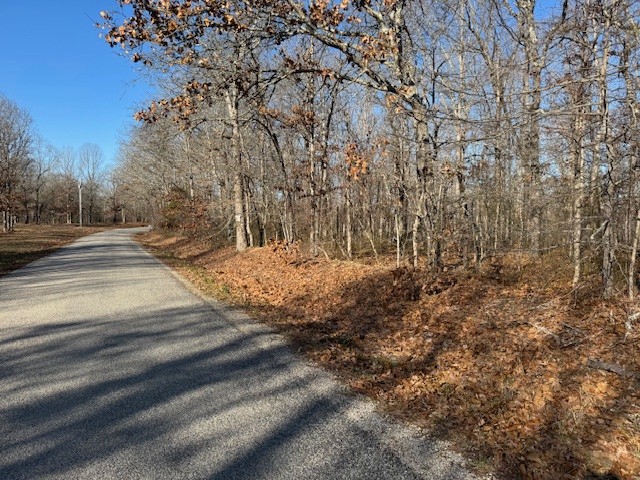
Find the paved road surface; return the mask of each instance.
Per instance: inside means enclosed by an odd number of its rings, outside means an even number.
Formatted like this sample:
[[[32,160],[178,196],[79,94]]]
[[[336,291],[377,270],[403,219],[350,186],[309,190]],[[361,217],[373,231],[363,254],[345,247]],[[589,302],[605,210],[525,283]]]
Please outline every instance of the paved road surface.
[[[345,394],[329,375],[295,358],[277,336],[237,312],[213,305],[193,294],[167,269],[131,240],[132,231],[118,230],[87,237],[0,280],[0,479],[326,479],[468,479],[457,456],[447,453],[440,444],[423,441],[416,433],[381,419],[367,402]]]

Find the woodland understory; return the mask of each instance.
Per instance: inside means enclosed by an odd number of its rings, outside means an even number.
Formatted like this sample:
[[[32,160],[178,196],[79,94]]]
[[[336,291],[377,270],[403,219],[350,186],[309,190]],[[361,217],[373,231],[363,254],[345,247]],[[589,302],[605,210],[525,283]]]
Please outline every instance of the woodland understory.
[[[237,250],[265,245],[268,240],[302,241],[313,256],[350,259],[364,253],[376,256],[394,251],[397,266],[408,263],[437,273],[447,268],[481,269],[483,262],[507,255],[567,254],[573,267],[572,285],[575,289],[596,264],[605,298],[625,290],[632,299],[636,291],[636,261],[640,229],[638,123],[640,45],[637,2],[580,0],[538,5],[534,0],[435,1],[322,1],[306,3],[289,0],[263,2],[145,1],[125,0],[119,11],[102,12],[106,40],[132,58],[159,86],[160,98],[136,115],[141,122],[123,143],[117,173],[122,192],[120,204],[133,203],[163,227],[212,232],[217,241],[235,242]]]
[[[637,348],[640,337],[639,303],[620,296],[605,301],[599,294],[601,284],[597,275],[588,277],[577,290],[571,287],[573,271],[565,255],[548,254],[540,258],[509,256],[486,264],[479,272],[453,268],[435,275],[427,268],[396,267],[393,255],[350,261],[313,257],[282,241],[238,254],[232,247],[212,248],[212,239],[157,230],[142,236],[139,241],[207,294],[240,307],[287,336],[297,351],[339,375],[352,389],[374,398],[385,411],[450,441],[467,456],[472,467],[482,472],[492,471],[503,479],[640,479],[640,359]]]

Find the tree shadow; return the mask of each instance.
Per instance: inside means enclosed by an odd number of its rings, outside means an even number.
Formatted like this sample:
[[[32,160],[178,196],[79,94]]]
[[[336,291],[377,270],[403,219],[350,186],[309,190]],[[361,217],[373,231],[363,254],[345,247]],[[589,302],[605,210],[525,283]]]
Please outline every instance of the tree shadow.
[[[392,449],[380,444],[378,437],[347,418],[346,412],[353,408],[354,399],[343,395],[337,386],[317,370],[297,360],[283,342],[274,340],[273,333],[238,330],[203,303],[200,307],[168,308],[160,305],[150,311],[117,316],[105,315],[70,321],[60,320],[22,326],[5,326],[0,331],[0,478],[209,478],[213,479],[270,478],[417,478]]]
[[[290,337],[298,349],[317,361],[338,371],[354,389],[378,399],[393,414],[428,427],[444,438],[451,439],[478,465],[489,462],[502,478],[550,479],[565,478],[625,478],[623,471],[635,468],[616,456],[615,448],[625,442],[614,437],[620,424],[637,406],[638,390],[627,380],[587,369],[583,362],[591,350],[599,351],[600,344],[590,344],[586,336],[576,343],[564,342],[563,335],[575,333],[569,323],[552,336],[536,329],[536,306],[542,301],[533,294],[528,298],[510,298],[501,292],[512,284],[493,274],[479,278],[476,282],[457,282],[454,274],[435,278],[418,271],[402,269],[379,272],[341,286],[328,304],[319,305],[314,316],[302,314],[318,301],[313,292],[298,296],[278,307],[263,303],[264,317]],[[593,386],[600,388],[601,381],[607,390],[587,405],[587,390]],[[598,451],[604,456],[601,461],[593,456]],[[520,310],[515,311],[512,303],[518,303]]]

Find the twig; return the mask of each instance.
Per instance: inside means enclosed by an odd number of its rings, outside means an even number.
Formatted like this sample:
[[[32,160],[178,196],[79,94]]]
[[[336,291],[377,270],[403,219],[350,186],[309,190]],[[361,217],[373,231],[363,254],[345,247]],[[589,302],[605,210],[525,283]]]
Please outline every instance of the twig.
[[[607,371],[616,374],[623,377],[633,378],[640,381],[640,373],[634,371],[630,371],[625,369],[621,366],[616,364],[589,358],[586,363],[587,367]]]
[[[594,241],[596,236],[600,233],[605,230],[605,229],[608,225],[610,221],[611,220],[607,219],[601,225],[590,237],[590,241]]]
[[[581,330],[564,322],[562,322],[562,325],[570,329],[579,334],[584,336],[586,334]]]
[[[526,322],[530,325],[539,331],[546,334],[552,336],[560,345],[561,341],[561,338],[556,334],[547,328],[532,322]]]
[[[327,252],[321,246],[317,245],[317,248],[324,254],[325,258],[327,261],[331,261],[331,260]]]
[[[640,312],[639,312],[632,314],[628,315],[627,319],[625,322],[625,341],[627,338],[631,333],[633,329],[633,322],[640,318]]]

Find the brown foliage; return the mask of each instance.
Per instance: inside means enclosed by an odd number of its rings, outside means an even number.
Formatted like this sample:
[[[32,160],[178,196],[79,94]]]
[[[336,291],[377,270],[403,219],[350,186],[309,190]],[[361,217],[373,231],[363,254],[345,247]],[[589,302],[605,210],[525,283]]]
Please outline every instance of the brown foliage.
[[[186,191],[180,188],[174,187],[165,199],[164,206],[161,211],[161,216],[160,223],[161,227],[171,230],[180,230],[193,232],[210,230],[211,226],[208,215],[206,202],[198,198],[190,198]]]
[[[630,311],[639,307],[620,300],[606,302],[593,295],[576,296],[569,288],[570,276],[555,258],[532,261],[496,260],[483,272],[474,274],[452,271],[436,276],[408,268],[397,269],[392,266],[304,259],[293,245],[275,244],[238,255],[226,250],[212,251],[204,244],[191,256],[194,242],[185,239],[170,251],[186,260],[179,264],[187,275],[202,287],[252,309],[255,315],[285,332],[303,354],[340,373],[354,389],[378,399],[386,409],[400,417],[451,437],[479,464],[488,463],[506,478],[546,479],[607,478],[634,479],[640,475],[640,386],[637,380],[587,366],[590,357],[616,364],[629,371],[640,371],[638,354],[639,325],[629,333],[624,324]],[[148,245],[160,245],[165,237],[157,233],[145,238]]]
[[[345,149],[345,158],[347,165],[347,173],[350,178],[357,180],[362,175],[368,173],[369,160],[369,156],[364,152],[354,143],[349,143]]]

